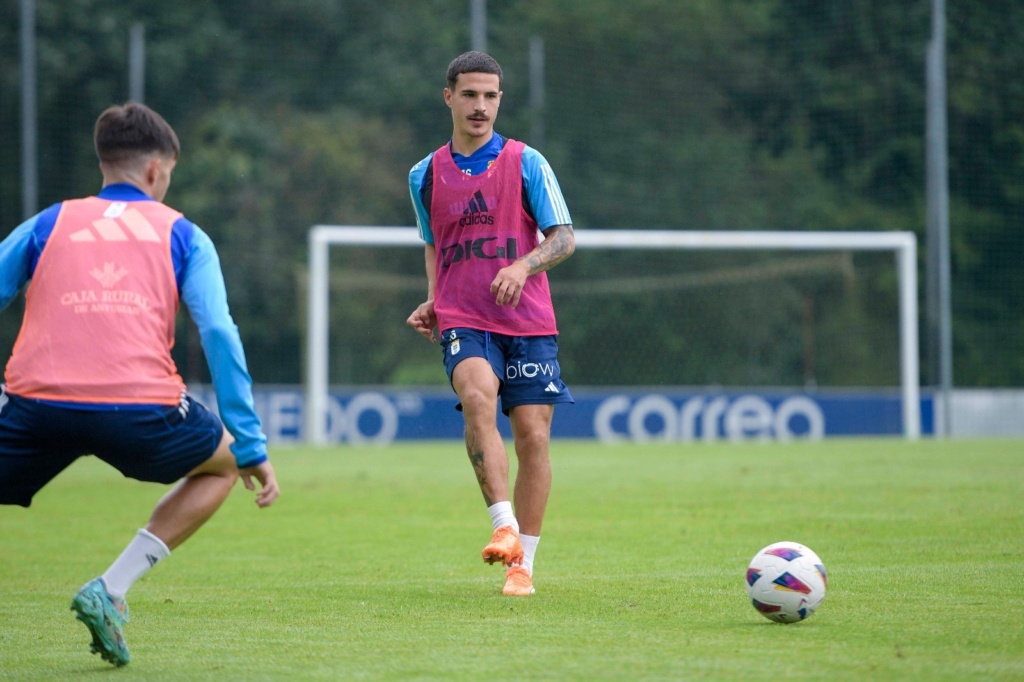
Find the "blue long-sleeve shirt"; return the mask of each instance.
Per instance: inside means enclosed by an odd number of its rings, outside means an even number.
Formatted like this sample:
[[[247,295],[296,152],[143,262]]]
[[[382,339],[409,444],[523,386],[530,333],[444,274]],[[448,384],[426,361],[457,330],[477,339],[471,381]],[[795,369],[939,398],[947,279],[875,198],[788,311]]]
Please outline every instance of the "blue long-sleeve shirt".
[[[248,372],[241,339],[228,307],[226,289],[218,255],[211,239],[196,225],[182,216],[171,228],[171,256],[180,299],[184,302],[198,328],[203,349],[209,366],[220,415],[226,427],[235,439],[232,449],[239,467],[255,466],[267,459],[266,437],[254,406],[251,377]],[[40,256],[53,229],[61,207],[58,202],[20,225],[0,243],[0,310],[4,310],[33,275]],[[104,187],[98,195],[102,199],[128,202],[153,200],[134,185],[119,183]],[[96,403],[85,407],[92,409],[123,409],[127,407]]]

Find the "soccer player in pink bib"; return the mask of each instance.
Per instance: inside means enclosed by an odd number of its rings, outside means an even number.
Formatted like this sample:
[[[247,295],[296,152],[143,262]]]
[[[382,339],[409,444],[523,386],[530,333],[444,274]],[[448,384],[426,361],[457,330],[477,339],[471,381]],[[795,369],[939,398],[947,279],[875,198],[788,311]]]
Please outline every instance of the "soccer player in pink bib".
[[[124,476],[147,482],[177,483],[157,505],[149,519],[105,573],[83,585],[70,605],[91,633],[93,652],[119,667],[131,661],[123,630],[129,614],[125,596],[131,585],[201,527],[224,502],[238,478],[255,493],[257,506],[268,507],[280,494],[252,394],[252,387],[238,330],[229,313],[224,281],[214,244],[201,229],[163,202],[180,152],[178,137],[158,113],[140,103],[109,107],[96,121],[94,139],[104,186],[96,196],[59,202],[19,225],[0,245],[0,310],[28,283],[23,323],[6,368],[6,384],[0,394],[0,504],[28,506],[37,492],[80,456],[93,455],[118,469]],[[220,417],[190,397],[171,357],[177,310],[183,301],[196,322],[213,381]]]
[[[526,596],[533,593],[533,566],[551,486],[550,433],[555,404],[574,402],[561,378],[557,355],[557,329],[546,272],[572,255],[575,245],[571,220],[553,171],[540,153],[520,142],[497,135],[494,125],[502,95],[502,71],[496,60],[481,52],[468,52],[454,59],[448,69],[444,99],[453,117],[452,139],[417,164],[410,173],[410,188],[419,230],[424,241],[428,296],[406,322],[424,337],[441,344],[445,368],[464,416],[466,448],[492,521],[493,536],[482,552],[484,562],[506,566],[505,595]],[[509,417],[519,466],[514,486],[514,496],[510,496],[508,455],[496,422],[499,399],[502,412]]]

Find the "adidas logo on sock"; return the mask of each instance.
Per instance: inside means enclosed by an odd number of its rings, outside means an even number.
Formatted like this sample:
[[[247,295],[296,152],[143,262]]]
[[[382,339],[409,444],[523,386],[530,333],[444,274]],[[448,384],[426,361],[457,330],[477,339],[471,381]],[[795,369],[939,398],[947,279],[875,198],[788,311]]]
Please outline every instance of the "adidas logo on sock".
[[[154,566],[160,559],[157,557],[151,554],[146,554],[146,558],[150,565],[150,567]]]

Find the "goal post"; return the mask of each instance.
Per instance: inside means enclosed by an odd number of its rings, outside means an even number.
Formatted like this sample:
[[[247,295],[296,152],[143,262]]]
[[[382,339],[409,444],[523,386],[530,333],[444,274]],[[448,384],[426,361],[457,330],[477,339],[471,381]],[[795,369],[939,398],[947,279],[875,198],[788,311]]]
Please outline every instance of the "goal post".
[[[576,231],[576,249],[749,250],[819,251],[891,251],[895,257],[898,287],[899,361],[902,431],[905,438],[915,440],[921,436],[917,280],[917,240],[913,232],[738,231],[610,230],[591,229]],[[305,441],[312,444],[326,444],[328,405],[329,250],[331,246],[396,247],[424,247],[414,227],[315,225],[308,233],[309,261],[305,417]]]

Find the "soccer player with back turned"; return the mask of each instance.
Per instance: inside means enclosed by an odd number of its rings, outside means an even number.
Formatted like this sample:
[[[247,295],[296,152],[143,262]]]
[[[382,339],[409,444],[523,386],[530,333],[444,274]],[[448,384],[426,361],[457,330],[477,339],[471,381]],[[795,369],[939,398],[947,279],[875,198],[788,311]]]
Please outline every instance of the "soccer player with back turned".
[[[546,271],[572,255],[575,245],[571,220],[553,171],[540,153],[520,142],[500,136],[493,128],[501,99],[502,71],[496,60],[481,52],[468,52],[456,58],[448,68],[444,99],[453,117],[452,139],[417,164],[410,173],[410,187],[419,229],[424,242],[428,297],[409,317],[407,323],[432,342],[438,329],[445,367],[464,416],[466,448],[492,520],[493,536],[482,552],[485,563],[500,562],[507,567],[503,594],[525,596],[533,593],[533,565],[551,485],[550,433],[554,404],[574,402],[561,378],[557,358],[557,331]],[[514,509],[510,495],[508,455],[496,422],[499,396],[503,413],[509,417],[519,466],[514,486]]]
[[[0,308],[6,307],[27,281],[25,316],[6,371],[6,384],[0,395],[0,503],[28,507],[36,493],[81,455],[95,455],[128,477],[147,482],[177,483],[156,506],[149,519],[105,573],[82,586],[70,605],[91,633],[93,652],[119,667],[131,659],[122,631],[129,615],[124,596],[133,583],[201,527],[222,504],[240,475],[260,507],[268,507],[280,494],[261,425],[253,405],[251,383],[238,330],[230,316],[220,263],[212,242],[200,228],[163,203],[180,150],[177,135],[161,116],[142,104],[109,107],[95,122],[94,139],[104,185],[97,196],[59,202],[20,225],[0,245]],[[220,418],[190,397],[171,357],[177,309],[183,300],[197,325],[217,396]]]

